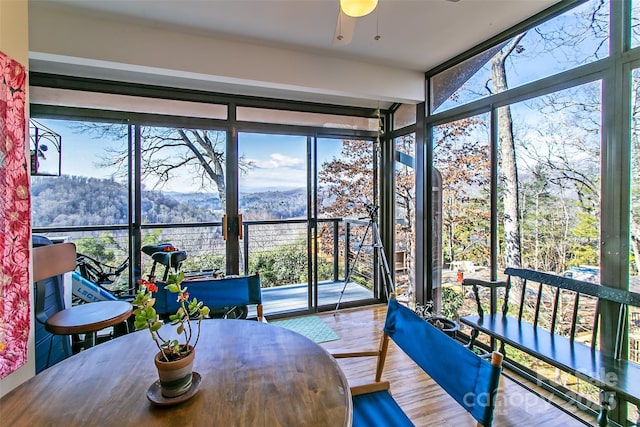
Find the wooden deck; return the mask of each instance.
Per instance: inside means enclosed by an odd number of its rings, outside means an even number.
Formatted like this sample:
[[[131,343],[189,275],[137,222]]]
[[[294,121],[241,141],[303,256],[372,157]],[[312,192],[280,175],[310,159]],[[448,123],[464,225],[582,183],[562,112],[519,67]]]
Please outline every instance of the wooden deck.
[[[389,380],[394,397],[416,425],[422,427],[476,426],[475,421],[452,399],[403,353],[391,342],[383,378]],[[565,406],[571,411],[587,419],[585,423],[581,422],[510,380],[503,377],[501,383],[499,397],[495,413],[494,427],[539,426],[544,427],[593,425],[596,421],[571,406]],[[320,344],[327,349],[376,349],[386,312],[386,305],[375,305],[366,307],[343,310],[334,313],[322,313],[318,315],[340,336],[338,340]],[[375,369],[373,357],[356,360],[339,360],[349,380],[372,379]],[[544,397],[550,394],[539,390]],[[432,351],[425,345],[425,351]]]
[[[308,284],[291,285],[265,288],[262,289],[262,295],[264,311],[265,315],[301,310],[306,310],[308,307]],[[356,301],[370,299],[374,297],[372,291],[351,281],[345,288],[345,284],[342,280],[338,282],[323,282],[318,284],[318,305],[336,305],[344,288],[341,302]]]

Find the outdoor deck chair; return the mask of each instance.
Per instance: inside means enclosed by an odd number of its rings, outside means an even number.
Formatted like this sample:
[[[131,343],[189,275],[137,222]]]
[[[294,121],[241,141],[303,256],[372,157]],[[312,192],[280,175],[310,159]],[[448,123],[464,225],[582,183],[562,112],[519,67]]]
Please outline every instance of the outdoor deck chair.
[[[203,302],[214,312],[220,310],[235,313],[235,308],[242,308],[243,316],[239,317],[246,317],[246,305],[256,305],[257,321],[267,322],[263,312],[260,275],[257,273],[253,275],[215,279],[207,276],[199,278],[189,278],[184,280],[183,285],[187,288],[189,295]],[[157,282],[159,290],[156,295],[156,310],[161,315],[173,312],[179,307],[174,295],[165,290],[163,282]],[[229,317],[239,318],[234,315]]]
[[[491,362],[477,355],[452,338],[448,336],[404,306],[400,305],[393,294],[390,299],[383,333],[378,351],[349,352],[333,354],[335,358],[376,356],[378,359],[374,382],[350,386],[353,399],[353,427],[410,426],[414,425],[391,395],[389,382],[381,380],[390,338],[443,389],[474,417],[479,426],[491,427],[501,371],[502,354],[494,351]]]

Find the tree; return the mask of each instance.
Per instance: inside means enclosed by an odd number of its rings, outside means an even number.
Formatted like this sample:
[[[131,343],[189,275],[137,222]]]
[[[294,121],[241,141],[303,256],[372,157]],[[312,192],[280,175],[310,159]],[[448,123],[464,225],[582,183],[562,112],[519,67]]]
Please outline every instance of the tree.
[[[509,105],[498,108],[498,135],[500,167],[502,179],[504,241],[505,251],[505,264],[510,267],[521,267],[521,242],[519,214],[518,173],[516,162],[515,145],[513,131],[513,122]],[[527,33],[523,33],[513,39],[499,52],[491,60],[491,76],[493,84],[493,93],[503,92],[508,89],[507,76],[505,66],[506,59],[515,51],[522,48],[518,44]]]
[[[459,260],[471,260],[479,264],[487,264],[489,257],[488,234],[489,230],[488,223],[491,212],[488,208],[489,172],[489,150],[488,135],[483,131],[484,117],[474,117],[441,125],[434,129],[434,165],[442,175],[442,225],[444,256],[444,263]]]
[[[371,141],[357,140],[344,140],[340,156],[322,164],[318,173],[318,181],[320,185],[319,194],[319,210],[321,214],[330,217],[354,217],[363,216],[366,212],[364,204],[375,204],[373,182],[373,166],[374,158],[373,145]]]
[[[631,114],[632,119],[631,128],[631,149],[633,154],[631,161],[631,177],[632,181],[631,202],[631,217],[630,232],[631,248],[636,271],[640,273],[640,174],[640,74],[636,68],[633,73],[632,83]]]
[[[184,128],[166,128],[147,126],[141,126],[142,177],[153,181],[153,188],[161,188],[186,169],[202,190],[214,186],[224,211],[226,207],[226,185],[224,173],[226,133],[222,131]],[[79,122],[74,126],[77,132],[96,138],[111,138],[115,140],[128,141],[129,128],[118,124],[109,124],[86,122]],[[100,167],[115,167],[117,177],[124,178],[128,175],[130,147],[124,145],[117,149],[111,150],[101,160]],[[251,167],[251,163],[240,161],[240,169]]]

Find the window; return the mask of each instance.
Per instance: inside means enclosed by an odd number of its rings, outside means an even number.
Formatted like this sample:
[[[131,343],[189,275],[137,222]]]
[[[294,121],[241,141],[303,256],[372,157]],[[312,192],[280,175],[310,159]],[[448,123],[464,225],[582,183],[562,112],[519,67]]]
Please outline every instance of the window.
[[[600,146],[601,85],[599,81],[536,98],[499,109],[499,197],[501,201],[503,232],[501,236],[504,267],[520,265],[538,270],[567,275],[577,279],[599,282]],[[518,192],[518,215],[514,217],[513,190]],[[516,226],[520,231],[520,243],[514,236]],[[514,248],[520,245],[521,262]],[[515,160],[515,170],[510,169],[512,160]]]
[[[415,300],[415,246],[415,223],[416,217],[415,213],[416,203],[415,197],[416,193],[415,184],[415,135],[413,133],[396,138],[394,142],[395,148],[395,249],[393,261],[388,261],[394,266],[395,272],[396,288],[399,295],[406,294],[410,302]]]
[[[442,230],[434,230],[434,235],[441,232],[442,250],[442,286],[460,283],[462,277],[457,273],[467,274],[474,273],[482,267],[484,273],[488,273],[490,254],[489,232],[490,208],[490,173],[489,118],[488,114],[481,115],[459,120],[435,127],[433,133],[434,149],[434,166],[441,177],[442,212]]]
[[[549,76],[604,58],[608,56],[609,24],[609,1],[591,0],[512,38],[493,48],[487,50],[433,77],[431,107],[433,113],[441,112],[472,101]],[[504,82],[496,74],[496,67],[504,68]]]

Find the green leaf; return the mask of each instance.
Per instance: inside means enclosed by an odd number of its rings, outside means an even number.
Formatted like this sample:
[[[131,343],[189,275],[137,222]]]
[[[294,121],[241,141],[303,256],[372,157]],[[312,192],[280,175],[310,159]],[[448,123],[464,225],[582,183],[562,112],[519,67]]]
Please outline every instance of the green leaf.
[[[138,330],[145,329],[148,327],[148,323],[145,321],[135,321],[134,324],[135,329]]]

